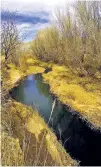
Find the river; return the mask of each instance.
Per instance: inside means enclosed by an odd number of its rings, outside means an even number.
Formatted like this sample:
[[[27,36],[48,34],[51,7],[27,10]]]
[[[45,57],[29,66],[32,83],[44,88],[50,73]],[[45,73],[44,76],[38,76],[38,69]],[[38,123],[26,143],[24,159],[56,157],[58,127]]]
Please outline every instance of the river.
[[[80,119],[78,115],[74,114],[74,112],[68,107],[60,102],[55,96],[51,94],[49,85],[45,83],[44,82],[41,74],[38,74],[34,75],[30,75],[24,78],[24,80],[20,82],[20,84],[11,91],[11,95],[15,100],[27,105],[31,106],[35,109],[36,108],[37,110],[44,119],[49,126],[51,128],[52,128],[57,137],[57,138],[62,144],[66,150],[72,157],[73,158],[80,161],[80,165],[87,166],[97,166],[97,165],[101,166],[101,134],[92,130]]]

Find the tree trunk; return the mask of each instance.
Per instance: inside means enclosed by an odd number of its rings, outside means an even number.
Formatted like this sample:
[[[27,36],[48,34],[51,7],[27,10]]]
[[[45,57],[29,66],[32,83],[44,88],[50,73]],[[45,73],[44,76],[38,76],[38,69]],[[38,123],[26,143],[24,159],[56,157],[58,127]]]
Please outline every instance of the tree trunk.
[[[8,70],[7,59],[8,61],[8,55],[9,54],[5,53],[5,66]]]

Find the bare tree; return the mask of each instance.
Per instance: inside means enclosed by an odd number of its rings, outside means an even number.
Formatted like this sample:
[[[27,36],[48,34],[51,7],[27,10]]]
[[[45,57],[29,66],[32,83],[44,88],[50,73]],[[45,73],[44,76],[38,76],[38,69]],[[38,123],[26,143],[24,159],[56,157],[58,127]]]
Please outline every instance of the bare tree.
[[[19,45],[20,43],[19,35],[16,24],[14,21],[14,20],[11,19],[11,15],[9,11],[8,14],[8,19],[7,17],[6,21],[2,21],[1,28],[2,28],[1,35],[1,51],[4,55],[5,59],[5,63],[7,63],[7,61],[14,53],[14,52]],[[14,13],[11,14],[14,15]]]

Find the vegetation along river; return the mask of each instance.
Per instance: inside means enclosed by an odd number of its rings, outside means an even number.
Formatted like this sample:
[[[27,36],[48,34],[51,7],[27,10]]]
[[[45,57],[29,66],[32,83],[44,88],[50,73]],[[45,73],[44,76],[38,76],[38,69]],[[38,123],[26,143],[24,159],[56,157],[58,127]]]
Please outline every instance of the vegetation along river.
[[[38,74],[34,75],[30,75],[26,77],[23,81],[21,81],[19,85],[12,90],[11,95],[15,100],[30,106],[37,109],[40,114],[49,125],[50,128],[52,128],[57,137],[58,141],[59,139],[67,152],[69,152],[72,157],[73,158],[80,161],[80,165],[86,166],[87,165],[93,165],[91,166],[97,165],[101,165],[101,134],[96,131],[91,130],[79,117],[78,115],[74,115],[70,110],[70,109],[60,102],[55,96],[50,93],[50,88],[48,84],[44,83],[43,79],[41,74]]]

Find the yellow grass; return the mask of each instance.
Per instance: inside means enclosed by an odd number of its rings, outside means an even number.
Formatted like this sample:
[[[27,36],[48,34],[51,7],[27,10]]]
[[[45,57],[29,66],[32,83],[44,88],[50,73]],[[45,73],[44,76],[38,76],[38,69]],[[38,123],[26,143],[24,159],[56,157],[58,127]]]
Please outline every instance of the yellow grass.
[[[4,81],[3,84],[4,82],[3,86],[4,88],[9,89],[13,87],[17,82],[25,76],[29,75],[30,74],[43,73],[45,69],[45,68],[37,66],[34,64],[33,66],[29,65],[17,67],[13,64],[9,64],[8,67],[9,67],[8,71],[4,66],[4,69],[1,70],[5,71],[1,73],[3,73],[2,77]]]
[[[19,144],[19,140],[16,138],[14,138],[8,135],[7,133],[3,132],[2,131],[1,138],[1,144],[2,142],[1,149],[1,154],[2,166],[23,166],[24,164],[24,156]]]
[[[54,165],[63,166],[63,165],[67,166],[71,165],[76,165],[77,163],[76,161],[71,158],[69,154],[68,154],[57,140],[55,135],[53,133],[48,127],[47,125],[37,112],[32,110],[30,107],[26,107],[26,106],[22,104],[17,102],[13,102],[10,100],[8,104],[8,109],[7,113],[4,109],[2,116],[2,121],[6,122],[7,123],[3,126],[6,130],[6,125],[11,129],[7,130],[6,131],[7,135],[11,131],[12,137],[6,135],[6,145],[3,145],[1,149],[5,151],[2,154],[3,159],[2,160],[4,165],[15,165],[23,163],[25,166],[28,165],[44,165],[44,163],[46,163],[45,165]],[[45,162],[46,154],[47,152],[47,158],[46,162]],[[17,157],[21,159],[22,160],[17,161]],[[4,144],[4,137],[2,137],[3,142]],[[19,145],[21,145],[22,150],[21,150]],[[39,154],[39,158],[37,160],[37,158]],[[11,147],[13,148],[11,150],[10,146]],[[5,152],[5,156],[4,158],[4,154]],[[23,145],[24,148],[22,148]],[[15,153],[12,152],[15,151]],[[16,154],[19,153],[19,155]],[[41,144],[42,141],[42,146]],[[31,163],[30,161],[31,158]]]
[[[97,127],[101,127],[101,88],[98,80],[98,83],[97,80],[93,80],[93,78],[88,77],[90,78],[84,77],[86,78],[81,78],[72,74],[71,71],[64,66],[62,66],[54,65],[51,72],[47,73],[48,74],[43,74],[44,78],[45,81],[50,84],[51,90],[51,91],[57,95],[62,102],[70,106],[71,106],[71,108],[77,111],[85,118],[95,126]]]

